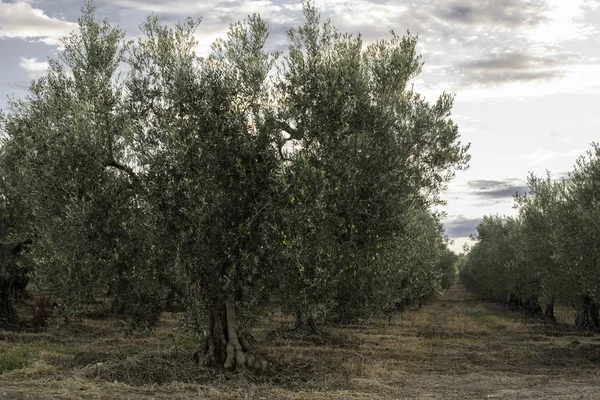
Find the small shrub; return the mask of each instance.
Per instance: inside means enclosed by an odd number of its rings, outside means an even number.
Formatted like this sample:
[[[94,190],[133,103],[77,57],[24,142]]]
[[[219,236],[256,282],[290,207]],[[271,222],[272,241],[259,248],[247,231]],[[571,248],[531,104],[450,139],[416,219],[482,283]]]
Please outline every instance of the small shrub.
[[[0,348],[0,374],[5,372],[23,368],[29,364],[33,359],[33,355],[30,349],[24,347],[20,347],[14,346],[7,348]]]

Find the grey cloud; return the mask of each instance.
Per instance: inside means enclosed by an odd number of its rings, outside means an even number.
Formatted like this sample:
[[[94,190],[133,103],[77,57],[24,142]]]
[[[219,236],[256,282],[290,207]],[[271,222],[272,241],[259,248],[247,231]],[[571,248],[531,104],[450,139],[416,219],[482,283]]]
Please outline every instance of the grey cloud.
[[[551,80],[563,76],[565,64],[574,62],[575,55],[560,52],[560,48],[545,48],[532,55],[521,49],[530,47],[526,36],[519,35],[521,29],[544,23],[548,0],[430,0],[395,0],[318,0],[316,4],[323,19],[330,18],[341,31],[361,34],[365,44],[388,37],[390,28],[401,34],[407,30],[420,35],[419,49],[423,51],[426,66],[437,67],[426,72],[427,83],[433,87],[446,82],[454,91],[472,85],[491,85],[513,81]],[[206,0],[191,2],[187,0],[95,0],[98,10],[98,16],[119,24],[133,37],[139,34],[138,27],[149,13],[156,12],[163,23],[171,23],[189,16],[204,18],[198,30],[198,39],[208,46],[216,34],[224,33],[229,23],[237,21],[254,12],[259,12],[270,24],[270,35],[267,50],[284,51],[288,48],[287,30],[302,23],[303,19],[299,0]],[[73,22],[79,14],[80,2],[73,0],[30,0],[28,3],[44,9],[45,14],[61,22],[57,15]],[[43,58],[31,52],[20,56]],[[512,51],[497,49],[498,43]],[[473,58],[465,63],[465,54]],[[23,3],[22,7],[31,7]]]
[[[548,57],[542,57],[530,56],[522,53],[512,52],[495,54],[485,59],[467,62],[463,64],[461,68],[474,71],[502,71],[527,68],[537,66],[555,66],[563,64],[565,61],[560,61],[556,58]]]
[[[490,25],[494,27],[508,27],[512,28],[523,25],[528,26],[539,24],[544,21],[543,13],[547,6],[541,1],[524,1],[506,0],[501,2],[493,0],[462,0],[451,2],[449,5],[445,2],[434,7],[435,15],[442,20],[453,23],[458,23],[466,25]]]
[[[522,28],[529,28],[543,23],[546,19],[545,12],[548,8],[546,0],[506,0],[502,1],[490,0],[436,0],[416,4],[412,2],[402,2],[407,6],[407,10],[400,15],[388,16],[389,20],[425,37],[443,37],[445,43],[452,41],[459,43],[466,47],[478,47],[491,41],[496,43],[501,42],[506,44],[515,40],[515,33]]]
[[[508,82],[526,82],[531,81],[546,80],[546,81],[559,78],[564,76],[564,71],[506,71],[504,72],[476,73],[469,75],[468,81],[469,83],[496,84]]]
[[[460,63],[456,68],[456,72],[462,74],[466,83],[471,84],[477,83],[482,84],[493,84],[514,81],[521,81],[548,80],[560,77],[564,75],[562,67],[577,62],[582,61],[581,57],[575,53],[565,52],[550,54],[542,56],[535,56],[526,54],[519,52],[513,51],[511,52],[501,52],[495,53],[485,58]]]
[[[467,186],[475,196],[482,199],[495,201],[497,200],[510,199],[517,193],[522,194],[530,192],[528,186],[521,181],[517,180],[475,180],[467,182]]]
[[[476,232],[476,227],[480,222],[482,218],[468,218],[464,216],[460,216],[454,219],[448,220],[443,223],[445,231],[449,238],[453,239],[467,237],[471,234]]]

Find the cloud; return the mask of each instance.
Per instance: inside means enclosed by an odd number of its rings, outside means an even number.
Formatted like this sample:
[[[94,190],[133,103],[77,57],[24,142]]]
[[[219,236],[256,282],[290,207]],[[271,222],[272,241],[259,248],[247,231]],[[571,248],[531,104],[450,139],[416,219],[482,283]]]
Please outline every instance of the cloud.
[[[461,97],[482,98],[524,95],[540,95],[565,91],[570,92],[581,90],[592,91],[600,79],[597,62],[572,52],[565,52],[565,48],[577,49],[577,47],[566,46],[567,41],[589,39],[600,32],[597,23],[592,19],[590,10],[598,7],[598,0],[507,0],[502,2],[487,0],[438,0],[420,4],[413,4],[403,17],[398,18],[401,22],[417,29],[432,55],[442,48],[447,53],[439,59],[426,58],[426,63],[451,65],[445,77],[433,77],[444,80],[448,91],[460,90]],[[506,90],[495,90],[506,86]],[[469,89],[477,89],[476,93]]]
[[[596,8],[598,4],[596,0],[546,0],[547,6],[547,10],[545,13],[546,23],[537,25],[526,33],[527,39],[537,42],[552,43],[556,43],[569,40],[584,40],[588,38],[599,31],[596,23],[586,22],[583,21],[585,13]]]
[[[324,10],[336,20],[341,19],[349,25],[358,25],[385,30],[394,28],[398,30],[408,28],[415,32],[424,33],[431,31],[451,31],[458,35],[460,28],[471,29],[475,27],[483,27],[490,29],[511,30],[520,25],[533,26],[539,24],[545,20],[544,13],[546,6],[543,1],[505,0],[501,2],[490,0],[422,0],[410,1],[406,0],[392,1],[346,0],[320,0],[316,3],[320,10]]]
[[[135,9],[141,11],[165,14],[190,14],[207,11],[214,7],[218,12],[219,8],[218,5],[224,2],[218,1],[200,1],[194,2],[178,0],[167,2],[160,0],[115,0],[114,4],[122,7]]]
[[[582,74],[590,75],[589,71],[598,70],[597,64],[576,53],[566,51],[563,42],[585,34],[589,36],[592,24],[584,24],[581,19],[587,9],[591,9],[591,0],[573,0],[573,4],[560,0],[506,0],[501,2],[490,0],[419,0],[411,1],[321,0],[316,3],[325,16],[329,17],[342,31],[361,32],[366,44],[384,36],[391,28],[400,33],[407,29],[420,35],[419,52],[424,55],[427,92],[438,93],[441,88],[451,92],[459,90],[463,97],[482,98],[505,96],[514,96],[516,91],[529,95],[577,90],[578,86],[573,85],[574,80],[596,83],[600,76],[582,78]],[[542,37],[548,25],[553,25],[552,40],[547,40],[548,35]],[[496,94],[495,88],[510,86]],[[526,84],[533,89],[520,89]],[[590,85],[580,85],[589,91]]]
[[[442,20],[451,23],[457,23],[465,25],[502,27],[509,28],[519,27],[524,25],[531,26],[539,24],[545,20],[544,13],[546,8],[544,3],[539,1],[525,1],[505,0],[501,2],[490,0],[460,0],[462,1],[445,2],[436,4],[433,8],[436,10],[435,15]]]
[[[31,4],[24,2],[8,3],[0,1],[0,38],[20,38],[24,39],[33,38],[50,45],[60,45],[59,39],[67,35],[78,25],[64,20],[47,16],[41,9],[33,8]]]
[[[478,49],[487,47],[491,44],[506,43],[514,39],[515,34],[532,30],[545,23],[547,6],[545,0],[506,0],[502,1],[486,0],[438,0],[426,1],[422,0],[416,2],[402,1],[405,11],[401,13],[388,13],[385,19],[377,19],[378,25],[384,22],[391,21],[396,28],[405,27],[425,38],[432,38],[443,48],[448,50],[448,44]]]
[[[425,67],[418,89],[429,99],[435,98],[443,90],[459,93],[461,99],[469,100],[496,97],[535,96],[559,92],[600,92],[600,75],[597,64],[574,53],[565,52],[562,41],[590,33],[593,25],[582,20],[586,12],[598,7],[597,0],[506,0],[501,2],[490,0],[317,0],[316,5],[323,21],[329,17],[342,32],[361,33],[364,43],[368,44],[382,38],[389,38],[389,29],[403,34],[407,29],[420,35],[418,50],[423,56]],[[157,13],[162,23],[171,24],[188,16],[200,16],[204,19],[197,32],[198,53],[204,55],[209,51],[210,45],[216,38],[225,36],[229,24],[244,18],[249,14],[258,12],[269,22],[271,34],[266,46],[268,50],[285,51],[288,46],[286,30],[303,22],[300,0],[207,0],[191,2],[186,0],[96,0],[100,12],[108,12],[120,19],[119,23],[133,33],[145,14]],[[70,23],[48,12],[49,17],[36,7],[46,8],[46,3],[64,4],[58,0],[37,0],[17,3],[0,3],[0,7],[19,7],[33,15],[61,26]],[[36,32],[27,32],[18,37],[33,37],[46,43],[56,43],[58,35],[28,36]],[[0,9],[0,37],[8,35],[3,19],[5,13]],[[547,40],[547,26],[552,26],[553,40]],[[12,35],[19,24],[11,24]],[[37,23],[23,26],[45,26]]]
[[[19,64],[22,68],[26,70],[31,78],[36,79],[44,75],[46,72],[49,66],[48,62],[43,61],[43,62],[37,60],[37,58],[29,58],[21,57],[21,60]]]
[[[169,2],[161,0],[114,0],[114,4],[134,12],[153,13],[158,14],[162,24],[171,25],[177,21],[189,16],[202,18],[202,21],[195,35],[198,45],[196,50],[198,54],[204,56],[210,52],[212,43],[217,39],[226,37],[230,24],[243,20],[249,15],[259,13],[263,19],[269,23],[269,38],[265,48],[270,51],[282,51],[288,48],[287,32],[290,28],[299,24],[302,19],[298,9],[277,4],[273,1],[263,0],[211,0],[191,2],[186,0],[176,0]]]
[[[446,234],[452,239],[468,237],[472,233],[476,233],[476,227],[480,222],[482,218],[470,218],[460,215],[453,219],[450,219],[443,222]]]
[[[562,67],[580,62],[586,62],[579,55],[569,52],[562,52],[554,54],[531,55],[516,51],[496,52],[484,58],[460,63],[455,70],[470,84],[476,84],[491,85],[508,82],[521,82],[526,81],[549,80],[562,77],[566,73]]]
[[[470,70],[481,71],[503,71],[515,69],[524,69],[538,66],[545,67],[550,67],[563,64],[564,60],[559,61],[557,58],[545,56],[546,57],[537,57],[515,52],[507,52],[509,53],[494,54],[488,58],[464,63],[463,67]]]
[[[262,17],[274,24],[287,24],[295,21],[295,14],[299,14],[294,10],[267,0],[242,0],[238,1],[230,0],[214,0],[190,2],[190,1],[177,0],[166,2],[162,0],[115,0],[114,3],[120,6],[140,11],[149,12],[165,15],[176,15],[186,17],[192,15],[200,15],[208,22],[225,24],[235,22],[253,13],[260,13]]]
[[[516,193],[523,194],[529,192],[529,188],[523,181],[514,179],[510,179],[506,180],[473,180],[466,183],[467,187],[470,189],[470,193],[479,198],[490,200],[498,200],[511,199]]]

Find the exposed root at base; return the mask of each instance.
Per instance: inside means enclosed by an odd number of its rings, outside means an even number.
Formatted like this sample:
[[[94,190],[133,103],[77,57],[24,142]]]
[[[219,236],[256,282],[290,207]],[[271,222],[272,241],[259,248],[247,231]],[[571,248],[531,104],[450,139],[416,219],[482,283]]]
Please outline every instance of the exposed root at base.
[[[256,373],[265,373],[270,363],[265,356],[259,353],[256,349],[256,343],[253,337],[247,332],[242,332],[238,333],[235,326],[235,313],[232,304],[228,303],[221,307],[211,311],[209,321],[208,331],[205,337],[200,350],[194,354],[194,361],[200,364],[200,354],[204,355],[203,364],[208,367],[223,368],[227,370],[246,371],[250,371]]]

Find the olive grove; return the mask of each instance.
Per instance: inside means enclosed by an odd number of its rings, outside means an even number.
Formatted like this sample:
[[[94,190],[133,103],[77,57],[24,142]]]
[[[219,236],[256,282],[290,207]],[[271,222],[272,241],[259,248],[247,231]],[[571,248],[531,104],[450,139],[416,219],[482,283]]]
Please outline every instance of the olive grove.
[[[532,175],[528,179],[530,194],[516,197],[517,217],[488,216],[484,218],[477,228],[476,241],[461,264],[460,271],[461,280],[469,287],[502,302],[527,309],[531,313],[543,312],[548,319],[555,320],[554,305],[558,303],[572,307],[578,312],[575,323],[578,327],[596,330],[600,329],[598,305],[600,293],[599,269],[600,239],[599,223],[600,219],[600,146],[594,143],[591,150],[579,159],[567,178],[557,181]]]
[[[382,315],[403,304],[416,304],[451,284],[455,259],[450,251],[438,216],[431,208],[442,203],[438,195],[457,170],[466,168],[469,155],[450,116],[454,97],[444,94],[430,104],[409,85],[422,69],[415,35],[395,36],[364,47],[361,37],[341,33],[328,21],[322,24],[313,3],[305,2],[303,25],[289,31],[289,51],[284,55],[267,51],[268,25],[258,14],[230,26],[227,36],[216,41],[207,57],[197,56],[195,34],[202,29],[201,21],[187,20],[172,27],[162,26],[153,15],[141,28],[143,35],[133,42],[124,41],[125,33],[107,22],[96,22],[92,3],[86,3],[76,32],[64,39],[64,49],[43,78],[33,82],[26,99],[12,101],[12,112],[0,116],[0,243],[12,257],[3,257],[0,269],[0,317],[17,320],[10,303],[18,300],[5,285],[31,277],[37,288],[53,291],[60,300],[59,312],[76,316],[99,295],[111,295],[114,312],[120,313],[139,329],[152,328],[162,311],[172,306],[185,312],[189,327],[202,335],[201,351],[205,365],[264,370],[268,362],[257,350],[248,331],[265,304],[275,301],[297,317],[298,327],[318,331],[314,315],[317,307],[326,307],[334,322],[347,323]]]

